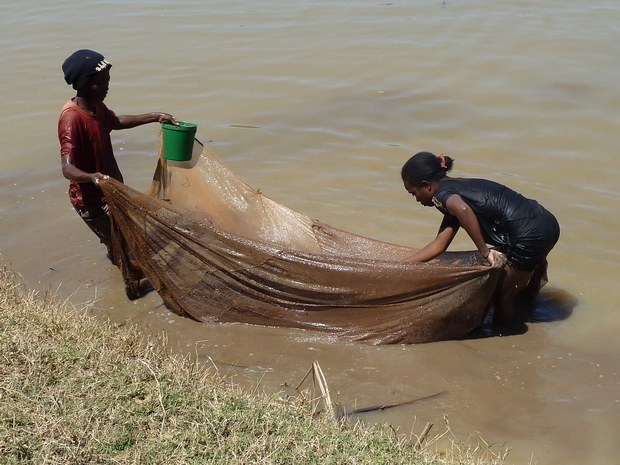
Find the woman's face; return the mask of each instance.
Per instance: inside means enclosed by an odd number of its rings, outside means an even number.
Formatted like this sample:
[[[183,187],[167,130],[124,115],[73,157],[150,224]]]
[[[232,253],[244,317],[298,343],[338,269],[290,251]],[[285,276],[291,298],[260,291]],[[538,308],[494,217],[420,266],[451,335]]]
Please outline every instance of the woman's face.
[[[416,201],[425,206],[430,207],[434,207],[434,204],[432,200],[435,192],[432,183],[428,183],[427,181],[423,181],[422,186],[412,186],[406,183],[404,185],[405,189],[411,194],[415,197]]]

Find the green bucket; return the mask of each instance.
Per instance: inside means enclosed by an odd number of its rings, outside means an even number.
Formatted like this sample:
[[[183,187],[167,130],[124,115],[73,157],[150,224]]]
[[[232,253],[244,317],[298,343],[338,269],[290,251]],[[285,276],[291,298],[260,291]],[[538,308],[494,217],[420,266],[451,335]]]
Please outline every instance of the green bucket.
[[[197,124],[182,121],[178,121],[178,126],[165,122],[162,123],[162,155],[165,159],[180,161],[189,161],[192,157],[195,134],[197,129]]]

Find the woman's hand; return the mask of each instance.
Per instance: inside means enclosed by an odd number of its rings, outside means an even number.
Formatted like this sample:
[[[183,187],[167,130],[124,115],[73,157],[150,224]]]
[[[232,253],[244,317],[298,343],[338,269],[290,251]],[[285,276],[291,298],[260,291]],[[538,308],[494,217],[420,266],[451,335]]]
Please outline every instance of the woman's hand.
[[[489,252],[486,258],[487,262],[492,266],[494,266],[497,260],[499,252],[497,250],[491,249],[493,250],[489,250]]]

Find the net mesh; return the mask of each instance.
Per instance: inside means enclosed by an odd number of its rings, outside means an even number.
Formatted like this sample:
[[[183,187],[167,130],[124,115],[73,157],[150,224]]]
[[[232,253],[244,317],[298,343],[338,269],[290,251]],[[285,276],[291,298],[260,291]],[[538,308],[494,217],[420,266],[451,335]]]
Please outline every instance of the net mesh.
[[[232,322],[298,328],[325,332],[343,339],[363,341],[374,344],[427,342],[462,337],[482,323],[498,280],[502,264],[491,267],[482,265],[481,257],[475,252],[447,253],[430,263],[401,263],[414,249],[371,239],[338,229],[283,206],[248,185],[211,152],[196,140],[192,160],[187,162],[168,161],[160,156],[150,189],[146,194],[111,179],[99,183],[109,203],[113,227],[114,257],[128,283],[141,270],[169,307],[177,313],[205,322]]]

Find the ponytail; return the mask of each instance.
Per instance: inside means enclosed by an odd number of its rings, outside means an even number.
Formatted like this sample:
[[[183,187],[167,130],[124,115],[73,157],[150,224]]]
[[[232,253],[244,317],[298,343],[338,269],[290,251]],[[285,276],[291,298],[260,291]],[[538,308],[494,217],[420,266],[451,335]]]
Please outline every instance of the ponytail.
[[[452,158],[441,154],[437,156],[429,152],[419,152],[408,160],[403,167],[401,171],[401,176],[404,183],[411,186],[416,187],[421,186],[423,181],[431,182],[438,181],[445,176],[452,168],[453,162]]]

